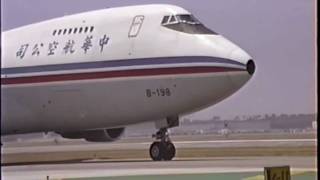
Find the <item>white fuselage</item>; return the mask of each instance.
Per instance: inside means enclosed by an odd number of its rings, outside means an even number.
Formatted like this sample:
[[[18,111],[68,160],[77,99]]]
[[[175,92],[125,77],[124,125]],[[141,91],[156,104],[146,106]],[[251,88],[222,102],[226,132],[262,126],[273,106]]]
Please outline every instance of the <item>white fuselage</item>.
[[[156,121],[171,116],[184,114],[196,111],[214,104],[231,95],[246,83],[251,77],[247,70],[248,63],[251,57],[237,46],[220,35],[207,33],[202,34],[181,32],[166,27],[162,23],[164,17],[190,13],[179,7],[167,5],[147,5],[107,9],[63,17],[19,28],[2,33],[1,88],[1,134],[25,133],[51,131],[73,131],[122,127],[131,124],[147,121]]]

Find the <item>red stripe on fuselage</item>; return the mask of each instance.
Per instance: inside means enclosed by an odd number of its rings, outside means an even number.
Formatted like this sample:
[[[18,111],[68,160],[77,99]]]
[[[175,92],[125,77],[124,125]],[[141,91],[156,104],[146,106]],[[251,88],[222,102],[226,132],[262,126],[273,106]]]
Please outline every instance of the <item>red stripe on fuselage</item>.
[[[5,78],[1,78],[1,84],[5,85],[12,84],[18,84],[39,83],[51,82],[66,81],[82,80],[101,79],[107,78],[128,77],[148,76],[161,75],[183,74],[206,73],[218,72],[241,71],[246,71],[243,69],[234,68],[220,67],[178,67],[174,68],[166,68],[150,69],[128,70],[115,71],[97,72],[82,73],[68,74],[53,75],[33,76],[27,77]]]

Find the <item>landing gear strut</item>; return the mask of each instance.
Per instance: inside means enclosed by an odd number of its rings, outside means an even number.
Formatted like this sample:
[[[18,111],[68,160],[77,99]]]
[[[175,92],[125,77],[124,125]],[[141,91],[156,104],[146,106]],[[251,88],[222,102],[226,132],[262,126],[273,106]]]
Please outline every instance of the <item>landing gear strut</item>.
[[[152,136],[157,140],[150,146],[149,152],[151,157],[154,161],[159,161],[163,160],[168,161],[172,160],[176,153],[176,151],[175,147],[171,141],[170,140],[167,128],[161,128],[157,133]]]

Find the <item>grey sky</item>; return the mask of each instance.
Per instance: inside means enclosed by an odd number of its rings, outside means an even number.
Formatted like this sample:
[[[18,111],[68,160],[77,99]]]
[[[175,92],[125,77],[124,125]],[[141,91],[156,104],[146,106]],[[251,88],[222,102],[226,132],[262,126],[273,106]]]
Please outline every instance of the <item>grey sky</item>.
[[[221,34],[239,45],[253,56],[258,68],[254,78],[239,91],[231,97],[216,105],[193,115],[198,118],[209,118],[216,114],[225,117],[231,117],[235,115],[247,115],[271,113],[312,113],[316,112],[315,104],[316,100],[315,94],[316,72],[315,47],[315,0],[203,0],[199,1],[189,0],[76,0],[2,0],[2,28],[5,30],[40,21],[69,14],[112,7],[141,4],[161,3],[176,4],[190,11],[208,27]]]

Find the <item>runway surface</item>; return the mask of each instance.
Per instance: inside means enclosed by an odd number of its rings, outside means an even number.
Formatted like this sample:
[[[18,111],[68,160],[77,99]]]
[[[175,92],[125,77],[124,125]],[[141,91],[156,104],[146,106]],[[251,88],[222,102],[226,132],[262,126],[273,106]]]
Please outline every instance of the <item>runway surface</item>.
[[[315,161],[316,161],[315,157],[225,157],[223,158],[184,159],[178,159],[168,162],[153,162],[146,159],[122,161],[105,161],[64,164],[37,165],[15,166],[10,166],[2,167],[2,179],[9,180],[16,180],[20,179],[29,180],[43,180],[48,176],[52,179],[62,179],[88,177],[105,177],[128,176],[162,175],[185,174],[197,174],[220,173],[239,173],[252,172],[262,174],[263,170],[263,167],[290,165],[293,171],[315,171]]]
[[[45,143],[30,143],[23,145],[23,143],[13,143],[5,145],[4,144],[3,153],[8,154],[12,153],[45,152],[52,152],[71,151],[77,149],[82,151],[97,150],[125,150],[129,148],[133,150],[138,149],[148,149],[152,141],[140,142],[124,142],[98,143],[90,143],[82,141],[64,141],[56,143],[52,140]],[[204,140],[188,141],[184,140],[178,141],[174,141],[175,146],[178,148],[205,148],[234,147],[277,147],[308,146],[313,146],[317,143],[315,139],[257,139],[255,140]]]
[[[67,180],[75,178],[84,178],[80,180],[107,180],[115,178],[119,180],[126,179],[176,179],[242,179],[251,180],[250,177],[259,179],[263,173],[264,167],[289,165],[294,173],[304,172],[301,176],[296,176],[295,180],[299,179],[315,179],[317,170],[316,167],[316,140],[308,138],[244,139],[230,139],[226,138],[214,139],[210,136],[200,137],[192,137],[172,137],[177,149],[177,156],[173,161],[167,162],[154,162],[148,159],[148,149],[151,142],[150,138],[126,139],[111,143],[89,143],[82,140],[72,141],[68,140],[44,139],[33,141],[12,142],[4,144],[2,151],[2,172],[1,179],[8,180],[31,180],[62,179]],[[14,164],[10,162],[23,162]],[[36,162],[42,162],[38,165]]]

